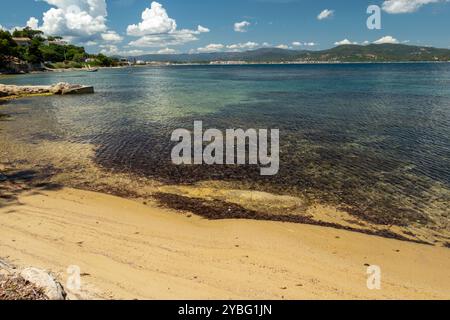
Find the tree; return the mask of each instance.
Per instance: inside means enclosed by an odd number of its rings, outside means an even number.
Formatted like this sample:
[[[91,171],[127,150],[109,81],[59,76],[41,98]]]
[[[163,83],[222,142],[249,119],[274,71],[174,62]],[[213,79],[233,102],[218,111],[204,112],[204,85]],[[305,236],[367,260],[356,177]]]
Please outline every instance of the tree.
[[[47,39],[48,41],[52,41],[61,40],[64,38],[60,36],[48,36]]]
[[[98,61],[99,65],[104,66],[113,66],[115,63],[114,59],[108,57],[101,53],[97,55],[96,60]]]
[[[39,30],[34,30],[29,27],[27,27],[21,30],[14,30],[13,35],[13,37],[19,37],[17,38],[24,37],[32,39],[37,38],[38,38],[41,40],[43,40],[43,32]]]
[[[43,56],[41,51],[40,50],[41,42],[40,40],[35,38],[31,42],[30,46],[28,48],[26,56],[26,61],[33,64],[37,64],[43,62]]]
[[[12,38],[11,34],[7,31],[4,31],[0,29],[0,55],[13,55],[16,53],[17,45]]]
[[[49,45],[41,45],[40,48],[39,48],[42,54],[43,58],[44,61],[59,62],[63,62],[65,59],[65,48],[62,46],[51,44]]]

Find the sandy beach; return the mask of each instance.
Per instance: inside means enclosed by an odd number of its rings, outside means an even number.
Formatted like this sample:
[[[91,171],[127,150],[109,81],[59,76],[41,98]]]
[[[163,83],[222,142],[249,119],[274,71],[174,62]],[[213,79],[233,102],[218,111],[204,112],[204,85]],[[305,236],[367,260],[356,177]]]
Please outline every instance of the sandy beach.
[[[18,267],[35,266],[52,271],[64,285],[67,278],[67,268],[73,265],[80,266],[82,279],[81,292],[70,292],[71,298],[94,299],[355,299],[450,299],[450,249],[412,243],[323,227],[286,223],[243,220],[228,220],[210,221],[190,214],[165,209],[99,193],[64,188],[59,190],[22,193],[15,202],[0,208],[0,258]],[[379,265],[382,271],[382,290],[367,290],[367,265]]]

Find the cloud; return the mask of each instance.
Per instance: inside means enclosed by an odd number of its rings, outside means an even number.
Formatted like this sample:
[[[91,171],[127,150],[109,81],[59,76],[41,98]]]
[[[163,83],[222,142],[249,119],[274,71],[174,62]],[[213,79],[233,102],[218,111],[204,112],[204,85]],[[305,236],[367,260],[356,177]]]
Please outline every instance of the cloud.
[[[164,47],[184,44],[189,42],[198,40],[197,35],[211,31],[204,26],[198,25],[197,30],[183,29],[177,30],[177,24],[175,19],[170,18],[165,8],[159,3],[154,0],[151,4],[150,8],[146,8],[141,15],[142,19],[141,23],[129,25],[127,28],[127,34],[130,36],[140,37],[138,39],[129,43],[130,46],[141,47]]]
[[[123,39],[123,37],[119,35],[114,31],[108,31],[108,32],[101,34],[101,36],[104,41],[111,42],[121,42]]]
[[[210,29],[207,28],[200,25],[199,25],[197,29],[198,32],[202,33],[206,33],[210,32]]]
[[[106,4],[105,0],[42,0],[57,8],[52,8],[43,14],[43,25],[39,28],[47,34],[54,35],[59,35],[70,38],[92,38],[94,36],[107,31],[106,21],[107,13]]]
[[[247,32],[247,26],[248,28],[251,24],[251,23],[247,21],[243,21],[241,22],[236,22],[234,25],[234,31],[239,32]]]
[[[344,45],[353,45],[351,44],[355,45],[359,43],[355,42],[351,42],[351,41],[347,39],[343,39],[345,40],[338,41],[333,44],[337,46]]]
[[[255,42],[247,42],[245,43],[241,43],[228,45],[227,48],[228,49],[233,51],[250,50],[255,49],[262,46]]]
[[[160,54],[175,54],[178,52],[174,49],[168,48],[163,48],[165,49],[158,50],[157,53]]]
[[[279,44],[281,45],[277,45],[276,48],[281,49],[289,49],[289,46],[284,44]]]
[[[174,32],[177,28],[177,25],[176,21],[168,16],[167,12],[160,3],[154,1],[151,3],[151,7],[144,10],[142,14],[142,21],[138,24],[133,24],[128,26],[127,30],[127,34],[131,36],[142,36],[154,34],[158,34]]]
[[[220,44],[210,44],[204,47],[198,48],[189,52],[194,53],[198,53],[221,52],[225,51],[230,52],[240,52],[250,50],[254,50],[259,48],[270,47],[274,47],[267,42],[261,44],[256,42],[249,41],[244,43],[238,43],[226,45]],[[290,48],[286,45],[281,45],[277,47],[284,48]]]
[[[292,46],[296,47],[303,46],[310,46],[310,47],[318,45],[314,42],[304,42],[294,41],[296,42],[292,42]]]
[[[33,16],[27,21],[27,26],[34,29],[39,29],[48,35],[56,35],[61,36],[72,42],[87,43],[91,43],[95,41],[109,39],[106,41],[118,41],[122,38],[114,32],[109,30],[106,24],[107,20],[107,6],[105,0],[42,0],[53,7],[43,13],[42,25],[39,25],[39,20]]]
[[[332,10],[326,9],[322,11],[317,17],[318,20],[322,20],[330,18],[334,15],[334,10]]]
[[[396,14],[409,13],[415,12],[425,5],[433,3],[441,2],[446,0],[385,0],[383,3],[383,10],[388,13],[392,14]]]
[[[144,54],[144,51],[140,50],[133,49],[131,50],[122,50],[117,47],[119,46],[113,45],[104,44],[99,46],[101,49],[100,53],[110,56],[133,56],[140,55]]]
[[[129,43],[130,46],[142,47],[146,47],[150,48],[155,47],[163,47],[181,45],[190,42],[198,40],[199,39],[195,36],[199,33],[196,31],[188,30],[184,29],[164,34],[149,35],[141,37],[138,39]]]
[[[34,17],[29,17],[31,18],[27,21],[26,26],[34,30],[38,29],[39,28],[38,24],[39,26],[39,21],[38,19]]]
[[[210,44],[204,47],[198,48],[196,51],[200,53],[208,53],[221,51],[226,47],[222,44]]]
[[[373,42],[375,44],[398,44],[399,42],[398,40],[391,36],[385,36]]]

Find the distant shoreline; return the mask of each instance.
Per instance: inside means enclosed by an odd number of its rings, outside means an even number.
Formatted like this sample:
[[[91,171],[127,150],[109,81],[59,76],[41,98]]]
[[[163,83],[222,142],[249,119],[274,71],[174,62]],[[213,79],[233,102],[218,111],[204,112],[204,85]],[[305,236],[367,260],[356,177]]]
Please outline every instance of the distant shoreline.
[[[377,65],[386,64],[390,65],[395,64],[450,64],[450,61],[377,61],[355,62],[332,62],[328,61],[306,62],[253,62],[231,63],[223,62],[225,63],[169,63],[167,62],[154,64],[150,63],[142,65],[121,66],[111,67],[97,67],[101,70],[116,69],[155,67],[155,68],[170,67],[197,66],[250,66],[267,66],[271,65],[275,66],[294,65],[357,65],[372,64]],[[0,77],[3,76],[26,75],[35,74],[56,73],[75,72],[82,72],[87,70],[80,68],[62,68],[60,69],[50,69],[39,71],[32,71],[28,73],[0,73]]]

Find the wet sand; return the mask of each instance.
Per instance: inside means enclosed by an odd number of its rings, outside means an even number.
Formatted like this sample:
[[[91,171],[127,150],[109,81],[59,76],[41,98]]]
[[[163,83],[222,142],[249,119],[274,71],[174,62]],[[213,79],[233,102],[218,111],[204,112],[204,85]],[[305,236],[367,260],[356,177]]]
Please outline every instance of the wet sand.
[[[64,188],[56,191],[36,191],[20,194],[17,200],[0,207],[0,258],[20,267],[33,266],[52,270],[64,284],[69,266],[76,265],[81,268],[82,292],[71,292],[71,297],[109,299],[365,299],[450,299],[450,249],[419,244],[324,227],[277,222],[242,220],[209,220],[193,215],[98,193]],[[367,265],[379,265],[382,271],[382,290],[367,290]]]

